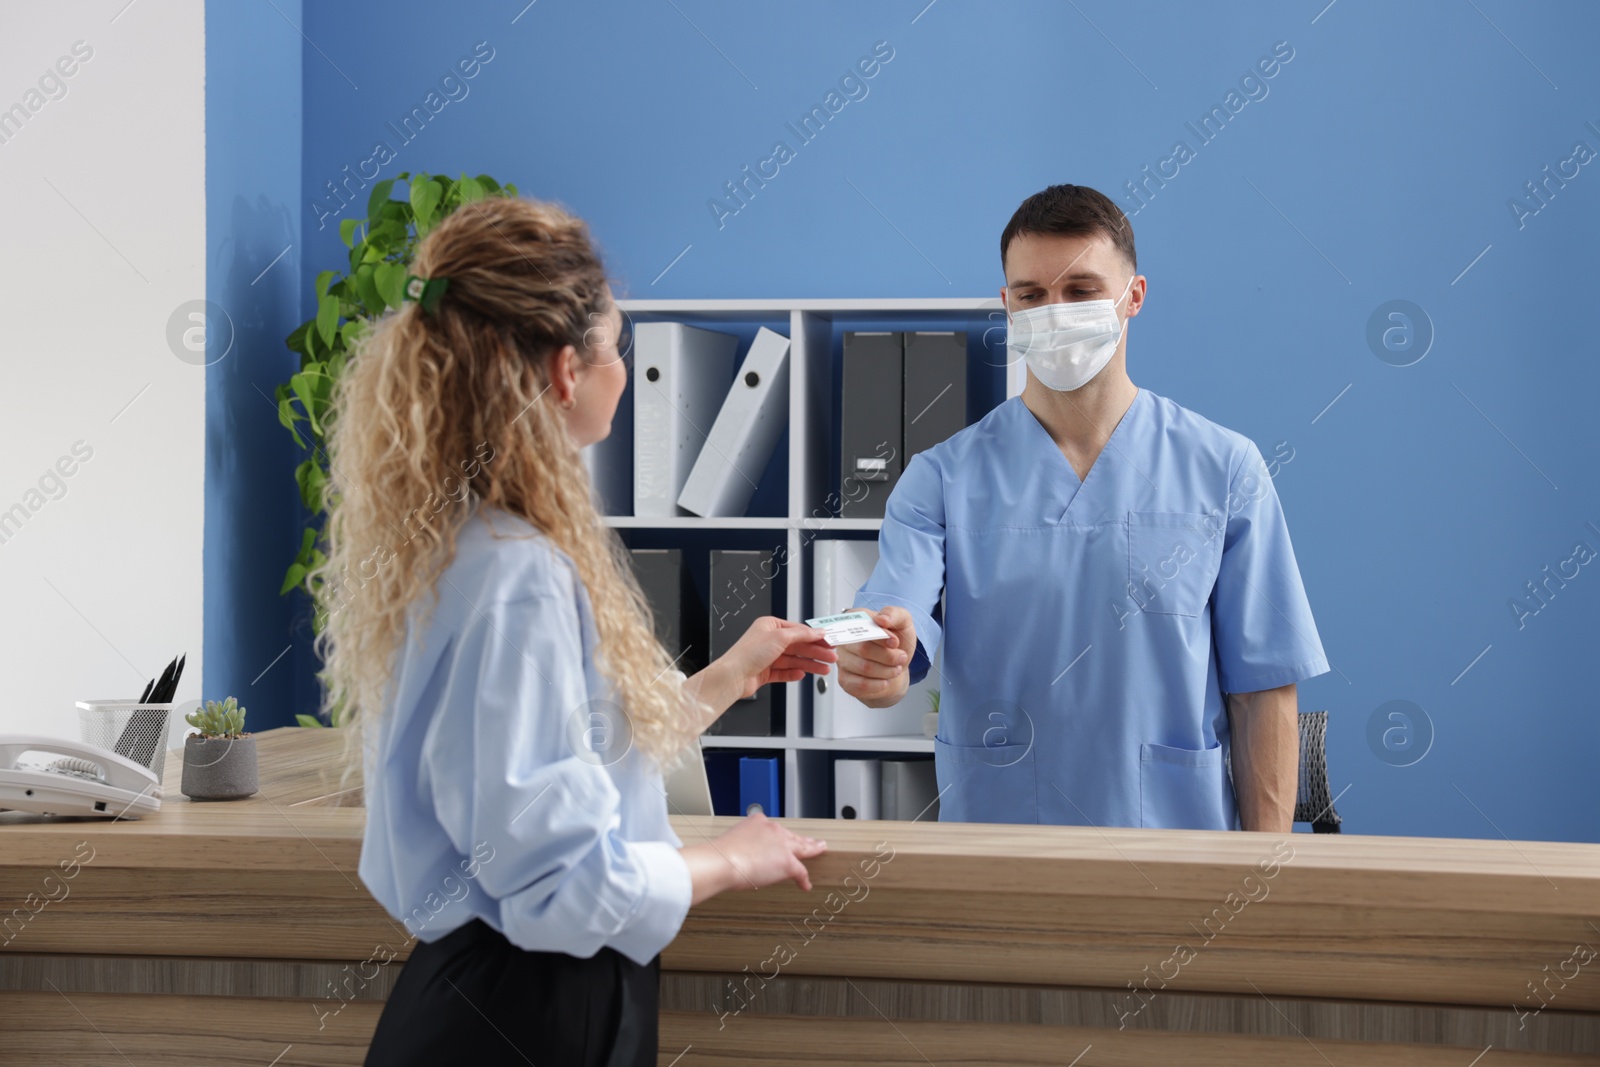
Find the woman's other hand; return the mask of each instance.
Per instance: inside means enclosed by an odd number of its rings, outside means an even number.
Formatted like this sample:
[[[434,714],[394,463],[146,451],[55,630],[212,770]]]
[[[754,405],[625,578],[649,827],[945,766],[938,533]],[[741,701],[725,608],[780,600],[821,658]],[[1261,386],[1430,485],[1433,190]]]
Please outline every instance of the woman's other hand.
[[[723,891],[759,888],[791,880],[808,893],[812,887],[805,861],[826,852],[826,841],[793,833],[779,822],[756,812],[748,816],[712,842],[684,847],[681,852],[689,868],[693,885],[692,904],[698,904]]]

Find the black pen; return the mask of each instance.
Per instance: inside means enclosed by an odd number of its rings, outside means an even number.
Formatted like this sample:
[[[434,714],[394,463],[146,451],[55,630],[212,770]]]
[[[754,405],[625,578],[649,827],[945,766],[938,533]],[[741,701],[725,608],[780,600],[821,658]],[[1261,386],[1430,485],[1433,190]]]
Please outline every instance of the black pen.
[[[156,703],[169,703],[175,694],[178,683],[183,671],[187,655],[178,657],[170,667],[171,675],[165,688],[160,690],[158,698],[152,702]]]
[[[137,710],[131,713],[112,750],[147,767],[152,762],[156,746],[164,741],[165,730],[151,731],[146,728],[147,715]],[[175,692],[178,677],[181,673],[183,657],[177,657],[169,664],[158,679],[153,679],[146,687],[138,703],[168,703]]]

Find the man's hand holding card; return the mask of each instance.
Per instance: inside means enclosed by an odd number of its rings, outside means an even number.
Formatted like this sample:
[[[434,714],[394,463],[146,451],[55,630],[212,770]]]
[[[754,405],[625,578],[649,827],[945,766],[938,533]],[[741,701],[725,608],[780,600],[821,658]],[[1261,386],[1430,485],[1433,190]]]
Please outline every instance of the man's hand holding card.
[[[836,642],[830,634],[826,639],[838,649],[838,682],[846,692],[871,707],[891,707],[903,697],[909,686],[908,668],[916,643],[914,624],[909,612],[899,606],[890,606],[879,611],[857,608],[827,619],[845,619],[851,616],[865,617],[837,624],[846,640]],[[862,633],[863,624],[884,636],[853,636]],[[808,622],[829,631],[821,619]]]

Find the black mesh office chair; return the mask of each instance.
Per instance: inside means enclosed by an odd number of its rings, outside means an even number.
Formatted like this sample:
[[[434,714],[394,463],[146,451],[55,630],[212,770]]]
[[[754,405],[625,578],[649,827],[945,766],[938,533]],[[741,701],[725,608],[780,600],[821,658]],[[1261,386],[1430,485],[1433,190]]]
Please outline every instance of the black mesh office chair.
[[[1293,821],[1310,823],[1315,833],[1340,833],[1342,821],[1333,806],[1326,759],[1326,710],[1299,712],[1299,766],[1298,789]]]

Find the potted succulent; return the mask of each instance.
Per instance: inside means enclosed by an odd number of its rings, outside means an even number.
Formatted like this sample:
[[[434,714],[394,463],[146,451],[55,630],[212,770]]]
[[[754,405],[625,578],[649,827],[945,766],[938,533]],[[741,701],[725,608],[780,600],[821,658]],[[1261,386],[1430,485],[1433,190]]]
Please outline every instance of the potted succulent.
[[[254,736],[243,732],[246,710],[230,695],[224,702],[207,701],[202,708],[184,717],[200,733],[188,735],[185,741],[181,791],[193,800],[217,800],[238,799],[250,796],[258,791],[258,766]]]

